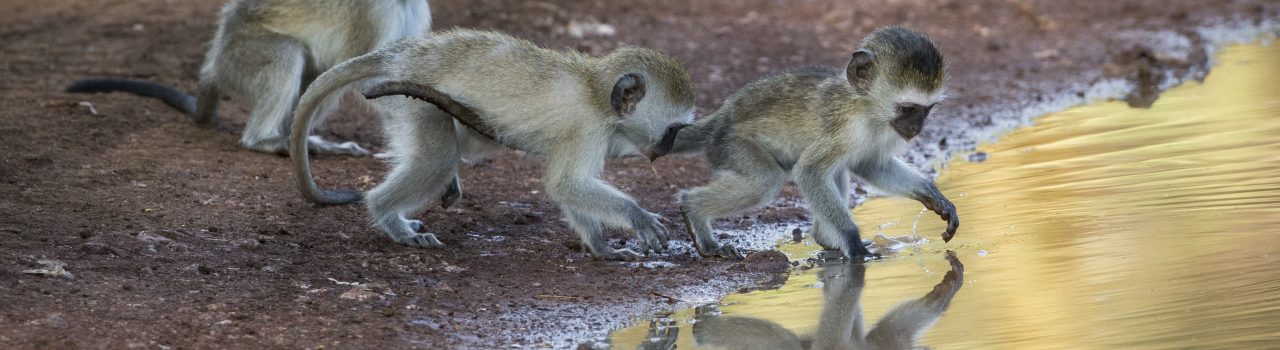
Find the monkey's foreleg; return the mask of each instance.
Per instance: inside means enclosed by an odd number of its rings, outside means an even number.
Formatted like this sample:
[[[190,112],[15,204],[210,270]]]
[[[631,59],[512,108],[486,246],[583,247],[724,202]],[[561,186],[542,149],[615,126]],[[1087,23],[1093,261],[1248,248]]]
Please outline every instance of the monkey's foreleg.
[[[679,328],[675,320],[665,317],[651,320],[644,342],[637,346],[636,350],[672,350],[677,348],[676,346],[679,336]]]
[[[659,252],[665,249],[669,236],[667,229],[659,220],[659,216],[640,207],[634,200],[615,188],[595,177],[603,166],[604,148],[578,147],[549,153],[547,157],[544,177],[545,187],[549,196],[563,207],[572,210],[584,217],[610,226],[634,230],[642,250]],[[584,240],[603,239],[590,234],[579,232]],[[603,242],[584,241],[590,246],[604,246]],[[583,145],[596,143],[586,142],[579,142]]]
[[[936,185],[930,182],[916,193],[913,198],[919,201],[928,209],[939,215],[943,220],[948,222],[947,228],[941,235],[945,243],[949,242],[954,236],[958,228],[960,221],[954,204],[950,201],[937,189]]]
[[[847,199],[841,200],[840,196],[832,179],[831,167],[813,163],[797,166],[796,182],[809,205],[809,209],[815,220],[821,220],[823,226],[839,233],[840,237],[829,240],[839,246],[826,248],[837,248],[849,258],[868,256],[874,256],[867,249],[860,236],[860,232],[853,220],[847,205]]]
[[[875,161],[858,164],[852,170],[878,189],[900,196],[911,198],[921,202],[928,209],[936,213],[944,220],[948,222],[948,227],[942,234],[944,242],[948,242],[955,234],[959,225],[959,218],[954,205],[939,191],[934,183],[900,160],[892,158],[881,161]]]
[[[817,243],[827,249],[838,249],[842,244],[843,238],[840,232],[822,224],[822,220],[814,220],[811,230],[811,234]],[[844,207],[848,209],[850,178],[848,169],[838,169],[832,177],[832,183],[838,194],[838,199],[842,202]],[[863,245],[870,245],[870,241],[864,240]]]
[[[871,348],[892,349],[915,348],[915,343],[918,336],[938,319],[948,308],[951,301],[959,290],[963,283],[963,267],[952,251],[946,251],[946,259],[950,262],[952,270],[946,273],[942,281],[923,297],[903,303],[886,313],[873,327],[866,337]]]
[[[824,301],[814,338],[814,349],[865,349],[863,315],[860,303],[860,297],[865,285],[865,265],[860,261],[844,261],[837,263],[826,263],[818,273],[818,277],[822,283]]]

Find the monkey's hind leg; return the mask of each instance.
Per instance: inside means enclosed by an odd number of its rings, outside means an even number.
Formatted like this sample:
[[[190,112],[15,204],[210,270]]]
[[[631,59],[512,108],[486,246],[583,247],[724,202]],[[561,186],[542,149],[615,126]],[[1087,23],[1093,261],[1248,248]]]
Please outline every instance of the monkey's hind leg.
[[[714,179],[709,185],[685,191],[678,195],[678,201],[688,229],[700,254],[707,256],[718,256],[731,259],[743,259],[742,254],[734,247],[719,242],[711,228],[711,220],[732,215],[752,208],[773,198],[782,188],[785,183],[785,171],[766,153],[757,149],[754,145],[738,143],[709,150],[708,157],[712,164]]]
[[[591,252],[593,256],[607,260],[636,260],[641,259],[642,255],[630,249],[614,249],[605,243],[602,224],[588,216],[571,209],[561,206],[566,221],[575,231],[579,233],[582,243]]]
[[[197,106],[193,116],[198,125],[207,126],[214,124],[217,117],[217,105],[222,95],[212,77],[206,77],[203,73],[198,85],[196,95]]]
[[[367,207],[376,225],[393,241],[409,246],[423,248],[444,246],[434,234],[417,232],[423,225],[419,220],[406,220],[406,215],[412,214],[425,206],[426,199],[442,194],[450,181],[455,179],[459,158],[456,137],[452,130],[452,118],[435,109],[429,109],[403,98],[397,100],[375,102],[384,118],[384,125],[392,152],[395,156],[393,169],[384,181],[369,192],[366,201]],[[421,111],[431,111],[435,113],[418,113]]]
[[[446,209],[452,206],[455,202],[461,198],[462,192],[460,184],[460,180],[456,174],[454,174],[452,181],[449,183],[441,197],[441,208]]]
[[[239,141],[243,147],[262,152],[282,154],[288,154],[288,142],[294,109],[305,87],[307,70],[306,49],[303,44],[292,38],[274,33],[247,32],[234,34],[226,40],[237,44],[223,46],[211,74],[216,84],[202,84],[200,94],[209,91],[204,87],[224,87],[250,100],[250,118]],[[318,153],[365,155],[369,153],[354,143],[335,144],[313,135],[309,140],[311,151]],[[331,100],[322,102],[317,112],[317,119],[324,119],[336,106],[342,94],[336,94]],[[209,118],[202,110],[197,113],[197,120]]]

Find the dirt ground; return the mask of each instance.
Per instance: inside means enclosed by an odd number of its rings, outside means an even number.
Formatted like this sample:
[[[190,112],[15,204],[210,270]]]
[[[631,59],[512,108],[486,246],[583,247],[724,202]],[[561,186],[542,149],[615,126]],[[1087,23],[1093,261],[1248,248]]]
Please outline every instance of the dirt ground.
[[[774,278],[788,266],[778,254],[757,253],[744,262],[700,259],[687,254],[663,256],[675,267],[653,269],[590,259],[542,191],[538,159],[510,154],[461,171],[466,195],[452,210],[431,209],[420,216],[448,247],[427,251],[394,245],[370,226],[362,206],[311,207],[296,192],[286,158],[242,150],[236,143],[246,115],[236,98],[224,103],[220,126],[204,129],[157,101],[126,95],[73,95],[60,92],[74,78],[107,76],[147,79],[192,89],[221,1],[115,0],[50,0],[34,2],[7,1],[0,16],[0,306],[0,348],[367,348],[376,347],[471,348],[569,346],[585,340],[566,335],[600,335],[647,310],[660,309],[703,285],[718,293]],[[1136,106],[1148,102],[1168,76],[1194,76],[1208,61],[1199,27],[1231,21],[1254,23],[1279,17],[1280,4],[1269,1],[859,1],[547,1],[432,1],[435,28],[465,27],[502,30],[547,46],[601,54],[621,45],[647,46],[669,53],[687,66],[697,83],[700,116],[719,106],[719,100],[750,80],[787,66],[807,64],[843,65],[856,42],[880,25],[902,24],[932,35],[947,56],[951,67],[950,98],[918,140],[910,160],[918,163],[975,145],[966,130],[1000,123],[984,112],[993,106],[1017,106],[1059,95],[1084,95],[1092,82],[1121,78],[1139,86],[1128,100]],[[695,156],[657,160],[655,177],[647,161],[619,161],[609,164],[604,178],[669,220],[673,236],[688,240],[671,199],[675,191],[706,182],[706,166]],[[324,186],[369,188],[379,180],[386,165],[372,158],[320,157],[313,163]],[[378,123],[364,108],[349,104],[321,130],[331,137],[379,146]],[[786,201],[720,224],[723,228],[807,219],[795,201]],[[47,258],[63,262],[75,279],[22,274]],[[570,26],[602,22],[616,28],[616,34],[575,36]],[[1169,46],[1186,48],[1170,55]]]

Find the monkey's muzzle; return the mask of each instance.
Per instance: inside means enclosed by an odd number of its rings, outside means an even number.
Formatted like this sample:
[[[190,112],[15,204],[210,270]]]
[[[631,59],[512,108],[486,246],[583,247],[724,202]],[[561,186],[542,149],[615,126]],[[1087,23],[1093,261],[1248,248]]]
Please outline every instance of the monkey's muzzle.
[[[681,123],[673,123],[667,127],[660,141],[649,150],[646,155],[650,160],[651,162],[664,155],[668,154],[673,150],[676,139],[681,129],[689,126],[691,124]]]
[[[927,110],[922,113],[907,113],[901,114],[891,122],[892,128],[901,136],[906,140],[910,140],[919,134],[928,115]]]

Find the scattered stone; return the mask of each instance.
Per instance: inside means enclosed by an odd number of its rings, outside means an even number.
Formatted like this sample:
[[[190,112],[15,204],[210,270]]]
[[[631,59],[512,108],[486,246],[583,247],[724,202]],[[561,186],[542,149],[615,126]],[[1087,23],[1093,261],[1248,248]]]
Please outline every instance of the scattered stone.
[[[791,231],[792,236],[792,240],[797,243],[802,242],[804,237],[803,232],[800,228],[796,228]]]
[[[527,213],[525,213],[514,219],[513,223],[519,225],[525,225],[536,224],[542,222],[542,219],[539,215]]]
[[[207,275],[211,274],[216,271],[212,268],[202,264],[196,266],[196,270],[201,274]]]
[[[384,295],[391,296],[395,296],[385,285],[379,284],[360,284],[353,287],[339,296],[339,298],[344,299],[363,301],[375,298],[382,299]]]
[[[42,319],[34,320],[28,322],[29,324],[38,325],[50,328],[59,329],[64,329],[68,327],[68,323],[63,313],[52,313]]]
[[[984,152],[976,152],[968,155],[967,159],[969,162],[978,163],[983,162],[988,159],[988,154]]]
[[[120,257],[127,257],[128,255],[124,250],[116,247],[101,243],[93,242],[82,244],[81,250],[87,253],[98,255],[114,255]]]
[[[336,284],[341,285],[357,286],[361,284],[358,282],[351,282],[341,281],[333,278],[329,278],[327,279]]]
[[[743,262],[745,265],[746,270],[753,272],[780,272],[785,271],[791,266],[789,260],[784,253],[777,250],[766,250],[754,252],[748,255]]]
[[[168,243],[173,241],[169,238],[154,232],[150,231],[140,231],[136,237],[138,239],[145,242],[150,243]]]
[[[39,269],[33,269],[25,270],[22,272],[26,274],[41,275],[51,277],[60,277],[70,279],[75,279],[74,275],[65,269],[66,263],[56,260],[46,260],[38,260],[37,263],[46,266]]]

